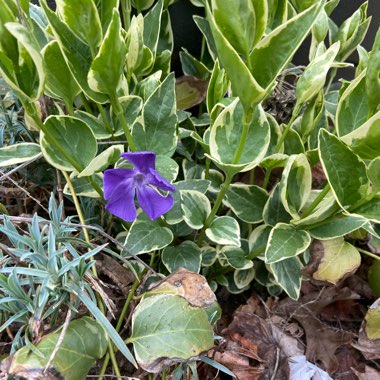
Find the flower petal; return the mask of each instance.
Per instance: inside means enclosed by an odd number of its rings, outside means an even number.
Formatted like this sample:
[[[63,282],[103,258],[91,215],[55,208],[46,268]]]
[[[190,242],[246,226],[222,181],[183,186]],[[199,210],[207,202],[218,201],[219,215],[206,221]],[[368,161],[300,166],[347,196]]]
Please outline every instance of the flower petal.
[[[152,169],[149,170],[149,171],[151,175],[148,180],[147,182],[152,185],[163,190],[175,192],[175,188],[171,183],[161,176],[159,174],[156,170]]]
[[[134,200],[135,194],[135,188],[134,183],[131,181],[127,182],[127,186],[123,186],[123,188],[118,191],[114,191],[109,201],[106,206],[107,210],[116,216],[128,222],[133,222],[136,218],[136,209]]]
[[[122,189],[119,187],[128,186],[128,183],[133,181],[132,178],[136,175],[136,171],[134,169],[120,168],[115,169],[109,169],[104,172],[103,184],[104,190],[104,197],[106,200],[112,198],[112,194],[115,192],[119,193]]]
[[[131,162],[139,172],[144,173],[148,172],[150,168],[151,169],[155,169],[155,162],[156,154],[153,152],[146,151],[142,151],[140,152],[130,152],[122,153],[121,156]]]
[[[137,193],[137,197],[139,205],[148,216],[152,220],[153,220],[162,215],[171,209],[174,203],[174,199],[172,195],[163,196],[159,192],[148,186],[136,187]]]

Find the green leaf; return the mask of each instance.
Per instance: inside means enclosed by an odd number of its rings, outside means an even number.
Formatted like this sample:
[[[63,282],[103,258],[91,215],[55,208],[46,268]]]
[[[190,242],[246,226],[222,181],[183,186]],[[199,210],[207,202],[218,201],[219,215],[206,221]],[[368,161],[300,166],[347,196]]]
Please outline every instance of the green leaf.
[[[197,191],[191,190],[180,190],[181,207],[182,211],[185,222],[193,229],[200,229],[203,227],[206,220],[211,211],[211,207],[210,202],[207,197],[203,194]]]
[[[75,117],[81,120],[87,124],[94,134],[97,140],[101,140],[110,138],[112,135],[112,131],[109,131],[103,121],[91,114],[84,111],[79,110],[75,110],[74,113],[74,117]]]
[[[253,266],[252,268],[246,269],[238,269],[234,271],[234,281],[236,285],[237,288],[241,289],[245,289],[253,280],[255,276],[255,270]]]
[[[207,237],[212,241],[218,244],[225,245],[229,245],[240,246],[240,228],[238,222],[234,218],[227,216],[222,216],[220,217],[216,217],[205,231]]]
[[[296,107],[300,106],[308,101],[318,94],[322,89],[325,83],[329,69],[330,69],[339,50],[340,45],[339,41],[331,46],[322,54],[313,59],[307,67],[299,79],[298,78],[296,89],[297,103]]]
[[[105,33],[108,28],[110,22],[111,22],[113,11],[114,8],[118,9],[119,7],[119,0],[106,0],[108,1],[103,1],[100,3],[99,16],[101,21],[102,29],[103,33]]]
[[[112,102],[114,102],[117,95],[117,91],[122,81],[126,52],[126,46],[123,38],[121,34],[121,28],[120,17],[118,12],[115,8],[112,15],[112,19],[97,55],[92,63],[87,77],[90,88],[95,91],[108,94]]]
[[[371,19],[366,17],[368,2],[366,1],[356,10],[352,16],[344,21],[336,34],[333,39],[333,42],[337,41],[341,41],[341,48],[339,54],[337,58],[338,61],[345,61],[362,41],[364,38],[368,29]]]
[[[178,296],[162,295],[157,295],[143,299],[134,311],[132,318],[132,336],[127,340],[133,344],[136,358],[140,366],[144,369],[151,372],[156,372],[160,370],[159,361],[165,359],[179,359],[186,360],[210,349],[213,345],[213,331],[206,312],[201,308],[191,306],[184,298]]]
[[[310,196],[312,181],[312,176],[310,164],[304,154],[290,156],[283,171],[280,186],[280,195],[282,203],[286,211],[295,219],[299,219],[299,213],[306,203]]]
[[[77,83],[74,79],[64,59],[58,43],[54,40],[47,44],[42,51],[44,68],[46,76],[46,87],[55,97],[62,98],[66,105],[71,105],[75,97],[78,93],[80,89]]]
[[[161,249],[169,245],[173,240],[173,233],[168,228],[160,226],[158,222],[149,220],[148,217],[141,213],[133,223],[129,231],[125,244],[126,251],[136,255],[139,254],[151,252],[155,250]]]
[[[160,0],[155,5],[144,17],[144,29],[143,36],[144,44],[153,54],[155,58],[155,54],[156,55],[159,36],[161,25],[161,19],[163,7],[163,2]]]
[[[37,373],[42,378],[46,378],[50,372],[54,373],[54,379],[57,375],[67,380],[80,380],[86,378],[89,371],[96,361],[104,356],[108,345],[108,339],[104,328],[93,319],[85,316],[70,322],[59,349],[52,362],[46,375],[43,375],[45,366],[57,345],[61,330],[49,334],[42,338],[40,342],[35,346],[40,355],[30,349],[26,346],[17,351],[14,355],[10,357],[11,363],[9,370],[9,374],[15,376],[21,376],[24,378],[36,378]]]
[[[278,223],[282,222],[286,223],[291,220],[291,216],[286,210],[281,200],[280,194],[281,194],[280,184],[277,184],[272,191],[265,205],[263,213],[263,217],[265,224],[269,225],[274,226]]]
[[[131,363],[137,368],[136,362],[134,358],[126,345],[121,337],[103,313],[99,309],[95,303],[86,295],[80,287],[73,283],[71,283],[70,288],[66,289],[72,293],[76,294],[80,300],[87,308],[97,321],[105,330],[108,336],[119,350],[125,357]]]
[[[260,256],[265,252],[269,237],[269,235],[272,229],[273,228],[267,225],[263,224],[255,228],[252,232],[249,237],[249,258],[254,258]]]
[[[369,223],[368,220],[362,217],[353,215],[338,215],[328,220],[319,226],[309,229],[308,231],[312,237],[316,239],[323,240],[330,239],[343,236],[348,234],[364,226]]]
[[[176,191],[174,194],[174,204],[171,210],[165,215],[165,219],[169,224],[173,225],[182,221],[183,219],[183,213],[181,207],[181,190],[193,190],[205,194],[210,184],[210,181],[204,180],[186,180],[184,181],[180,181],[174,184]]]
[[[46,3],[46,0],[41,0],[40,3],[48,20],[53,33],[60,47],[62,53],[73,76],[84,93],[95,102],[101,103],[105,103],[107,99],[106,95],[92,90],[89,86],[87,80],[87,75],[92,62],[92,56],[90,48],[87,44],[81,41],[69,28],[64,22],[59,19],[56,13],[49,9]],[[88,25],[84,24],[87,29]]]
[[[147,100],[144,105],[143,112],[143,124],[136,122],[133,127],[132,133],[136,146],[137,150],[142,150],[153,151],[159,154],[165,155],[171,157],[175,150],[177,143],[177,120],[175,94],[175,79],[172,73],[164,81],[152,94]]]
[[[19,44],[18,49],[19,53],[18,62],[18,66],[15,73],[18,80],[15,84],[13,81],[9,82],[16,94],[21,90],[33,100],[38,99],[42,94],[45,82],[45,73],[43,68],[42,59],[37,41],[32,33],[24,26],[18,23],[7,23],[6,27],[9,31],[17,40]]]
[[[253,267],[253,263],[251,260],[247,260],[245,252],[239,247],[233,246],[225,246],[220,249],[218,256],[218,259],[222,267],[230,266],[236,269],[249,269]]]
[[[82,0],[79,2],[74,2],[66,0],[56,0],[57,10],[66,25],[70,28],[73,33],[85,43],[89,45],[90,49],[95,52],[102,40],[102,30],[99,15],[95,4],[93,0]]]
[[[140,114],[143,106],[143,100],[138,96],[133,95],[124,96],[119,98],[120,104],[123,110],[123,115],[129,127],[132,127],[135,122]],[[117,116],[113,112],[112,117],[112,122],[115,130],[114,135],[116,136],[123,135],[124,131],[122,126]]]
[[[310,235],[306,231],[300,230],[296,230],[293,226],[279,222],[270,232],[268,243],[265,253],[265,263],[272,264],[284,260],[290,257],[294,257],[302,253],[307,249],[311,242]]]
[[[206,102],[207,100],[207,110],[210,115],[215,106],[225,95],[227,91],[228,83],[225,71],[224,69],[220,68],[219,62],[217,59],[214,64],[214,67],[208,84],[207,95]]]
[[[357,249],[353,246],[345,241],[343,237],[334,238],[334,239],[319,241],[314,241],[311,249],[311,253],[318,256],[318,269],[313,274],[313,278],[320,281],[327,281],[333,284],[337,284],[340,280],[349,274],[352,274],[360,265],[361,261],[361,257]]]
[[[278,285],[288,294],[290,298],[296,300],[299,298],[301,286],[302,279],[302,275],[301,270],[302,266],[301,262],[298,257],[293,257],[271,264],[270,263],[270,268]]]
[[[252,120],[249,125],[244,126],[244,111],[241,103],[237,97],[233,102],[222,111],[211,128],[210,139],[210,155],[224,170],[234,174],[238,172],[251,170],[263,159],[268,148],[270,140],[270,128],[264,112],[260,105],[256,107]],[[243,140],[243,145],[240,144]]]
[[[61,170],[70,171],[74,170],[81,171],[88,166],[97,153],[97,143],[93,133],[86,123],[76,118],[68,116],[49,116],[44,123],[46,134],[41,131],[41,149],[47,161],[53,166]]]
[[[201,250],[194,242],[190,241],[185,241],[179,245],[174,247],[172,246],[167,247],[162,251],[161,259],[164,264],[170,273],[174,272],[180,268],[185,268],[192,272],[199,273],[201,265]]]
[[[371,160],[376,158],[380,156],[380,111],[379,111],[362,125],[350,133],[341,138],[343,142],[350,146],[354,153],[355,153],[365,160]]]
[[[41,154],[41,149],[39,144],[31,143],[19,143],[16,144],[0,148],[0,167],[5,167],[22,163],[27,161],[32,160]]]
[[[364,204],[354,209],[355,214],[361,215],[362,216],[376,223],[380,223],[380,197],[375,197],[370,200]]]
[[[344,136],[355,130],[367,120],[369,109],[368,98],[365,87],[366,79],[366,71],[364,70],[358,77],[354,79],[348,87],[344,91],[339,100],[336,117],[336,126],[337,132],[340,137]]]
[[[256,39],[256,18],[254,5],[254,1],[238,0],[212,0],[212,13],[215,23],[224,36],[240,56],[247,57],[253,46]]]
[[[173,182],[177,177],[179,169],[177,162],[171,158],[166,156],[161,155],[157,155],[156,158],[156,169],[162,177],[163,177],[170,182]]]
[[[371,182],[373,187],[373,191],[379,191],[380,189],[380,157],[377,157],[369,163],[367,171],[368,178],[369,178]]]
[[[366,80],[366,89],[369,105],[370,110],[369,112],[370,116],[378,110],[379,106],[380,82],[380,30],[378,30],[375,39],[373,46],[368,58],[368,62]]]
[[[238,218],[248,223],[260,223],[263,219],[263,215],[262,217],[264,207],[268,199],[268,193],[258,186],[235,183],[229,186],[224,202],[227,206],[231,208]]]
[[[226,72],[231,82],[232,89],[235,96],[239,96],[246,111],[250,110],[254,105],[259,103],[265,97],[265,91],[257,82],[245,63],[227,39],[219,28],[212,15],[210,9],[208,9],[208,19],[211,29],[219,60]]]
[[[288,63],[303,41],[306,37],[324,5],[324,0],[319,2],[278,27],[262,39],[253,50],[250,55],[250,69],[253,74],[255,79],[260,87],[269,91],[273,83],[282,70]],[[235,68],[237,75],[240,75],[239,69]]]
[[[136,69],[140,64],[143,58],[144,45],[143,38],[144,20],[142,14],[136,15],[138,16],[133,16],[131,20],[130,25],[128,32],[127,45],[127,53],[126,61],[128,80],[130,79],[132,74],[136,71]]]
[[[366,173],[366,167],[363,161],[348,147],[335,136],[325,130],[321,130],[319,134],[319,153],[322,165],[327,177],[329,183],[335,196],[337,201],[343,209],[355,204],[367,196],[369,189],[369,182]]]
[[[106,169],[110,166],[117,162],[120,158],[120,154],[124,152],[124,146],[120,144],[121,145],[113,145],[108,148],[94,158],[82,172],[78,174],[78,178],[89,176],[93,175],[92,174],[100,172]]]

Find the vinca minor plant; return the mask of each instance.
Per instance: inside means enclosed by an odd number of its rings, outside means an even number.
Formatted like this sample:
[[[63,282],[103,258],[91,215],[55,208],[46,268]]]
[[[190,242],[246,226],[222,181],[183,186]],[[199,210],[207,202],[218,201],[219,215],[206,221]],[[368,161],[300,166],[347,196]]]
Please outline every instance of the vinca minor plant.
[[[100,379],[110,359],[116,376],[122,376],[114,353],[119,349],[130,362],[150,372],[161,372],[164,379],[170,366],[178,363],[174,375],[178,379],[187,372],[186,365],[197,376],[195,361],[200,359],[225,371],[229,371],[203,355],[214,345],[213,327],[220,313],[214,293],[223,286],[232,294],[256,289],[274,296],[286,295],[297,301],[303,280],[311,278],[335,284],[360,267],[362,253],[379,261],[379,257],[355,244],[358,236],[374,242],[380,240],[380,35],[378,31],[370,52],[361,46],[370,23],[366,2],[339,26],[330,17],[340,0],[191,0],[204,14],[193,19],[203,36],[201,57],[193,57],[185,48],[180,54],[184,77],[177,80],[171,70],[173,39],[169,9],[175,1],[103,0],[56,0],[55,12],[42,0],[36,6],[27,0],[3,0],[0,10],[0,75],[22,106],[30,141],[10,142],[0,148],[0,167],[17,169],[40,156],[64,177],[64,197],[73,201],[83,233],[79,243],[69,222],[56,215],[50,222],[35,215],[22,235],[5,215],[1,231],[14,246],[2,245],[0,303],[2,330],[18,322],[22,327],[13,346],[15,354],[8,373],[23,376],[15,367],[58,371],[66,379],[82,379],[95,361],[104,355]],[[97,279],[93,258],[100,251],[121,261],[135,277],[116,327],[106,317],[105,297]],[[96,319],[100,351],[91,352],[82,372],[66,371],[58,349],[70,344],[76,330],[90,329],[92,318]],[[43,329],[34,327],[43,321],[60,330],[50,333],[59,348],[44,347]],[[309,64],[296,67],[291,61],[301,44],[309,46]],[[33,354],[45,353],[36,368],[19,349],[23,345]],[[92,245],[90,235],[98,230],[102,242],[112,246]],[[181,289],[186,282],[197,285],[207,294]],[[124,319],[134,296],[139,301],[130,319]],[[340,79],[341,68],[351,68],[353,79]],[[73,320],[82,306],[91,316]],[[348,59],[356,51],[360,58],[355,68]],[[59,310],[72,310],[64,322],[59,317]],[[306,275],[302,268],[313,263],[313,273]],[[313,182],[315,170],[323,173],[318,183]],[[127,320],[127,336],[118,335]],[[134,357],[126,345],[133,344]],[[49,210],[58,210],[52,200]],[[78,345],[77,352],[89,349]]]

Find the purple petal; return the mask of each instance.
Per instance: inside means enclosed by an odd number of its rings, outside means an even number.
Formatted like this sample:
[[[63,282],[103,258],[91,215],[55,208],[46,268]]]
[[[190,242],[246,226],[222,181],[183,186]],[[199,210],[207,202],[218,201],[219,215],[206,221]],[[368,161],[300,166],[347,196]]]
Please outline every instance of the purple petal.
[[[164,196],[159,193],[159,192],[148,186],[141,187],[137,187],[137,197],[139,205],[148,216],[152,220],[153,220],[162,215],[171,209],[174,203],[174,199],[172,195]]]
[[[160,176],[156,170],[150,169],[149,171],[151,175],[149,178],[149,184],[166,191],[170,191],[175,192],[175,188],[171,183],[161,176]]]
[[[134,201],[135,193],[135,188],[134,183],[131,181],[119,191],[114,191],[111,196],[106,206],[106,208],[109,212],[122,219],[128,222],[133,222],[136,218],[136,209]]]
[[[122,153],[121,156],[122,157],[126,159],[133,164],[138,171],[142,173],[145,173],[149,171],[149,169],[155,169],[155,162],[156,154],[153,152],[146,151],[142,151],[140,152],[130,152]]]
[[[114,192],[118,193],[123,190],[123,187],[129,186],[128,183],[132,182],[132,178],[136,175],[136,171],[133,169],[120,168],[116,169],[109,169],[104,172],[103,187],[104,185],[104,199],[111,199]]]

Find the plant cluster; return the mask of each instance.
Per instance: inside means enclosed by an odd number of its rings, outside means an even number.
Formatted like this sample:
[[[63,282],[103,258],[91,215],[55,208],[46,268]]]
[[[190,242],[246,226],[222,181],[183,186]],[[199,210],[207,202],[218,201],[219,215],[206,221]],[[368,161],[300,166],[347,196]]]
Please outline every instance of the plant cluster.
[[[82,302],[107,333],[98,352],[89,354],[96,361],[106,350],[119,375],[114,355],[115,345],[132,363],[154,373],[175,362],[188,361],[195,379],[197,373],[192,359],[213,346],[213,328],[218,312],[212,292],[223,286],[231,293],[239,293],[253,287],[277,297],[283,292],[296,301],[300,295],[301,283],[309,277],[334,284],[360,268],[362,253],[375,259],[371,273],[373,288],[380,272],[378,257],[354,244],[364,239],[378,245],[380,235],[380,32],[369,53],[361,45],[370,23],[366,2],[339,27],[330,17],[340,0],[190,0],[204,11],[204,17],[193,16],[203,36],[202,57],[194,57],[184,49],[180,54],[184,78],[176,79],[170,67],[174,44],[168,7],[175,1],[103,0],[57,0],[55,12],[42,0],[39,7],[26,0],[4,0],[0,10],[0,74],[23,109],[26,130],[21,140],[11,136],[0,148],[0,167],[22,166],[40,157],[65,177],[64,195],[73,201],[82,227],[91,224],[115,236],[113,252],[104,245],[94,246],[85,228],[83,240],[76,237],[80,226],[72,227],[52,198],[49,205],[50,220],[35,215],[22,234],[5,214],[0,229],[13,246],[3,248],[0,275],[0,307],[3,330],[15,322],[21,325],[13,350],[25,345],[34,352],[41,372],[53,362],[68,380],[84,374],[67,373],[59,355],[39,346],[45,321],[56,327],[63,322],[60,310],[73,311],[63,327],[69,339],[88,325],[87,319],[76,325],[71,321]],[[93,259],[100,250],[119,258],[135,276],[122,318],[142,278],[152,269],[168,279],[145,292],[133,314],[130,337],[124,342],[119,334],[123,318],[115,329],[106,317]],[[209,292],[207,300],[197,303],[189,293],[181,294],[175,283],[190,278]],[[296,68],[290,60],[310,35],[309,65]],[[360,56],[352,81],[339,80],[339,68],[353,66],[346,61],[355,50]],[[19,353],[12,363],[28,367],[24,353]],[[10,126],[12,115],[9,107],[0,121]],[[55,340],[67,345],[63,334],[53,333]],[[180,378],[186,367],[179,365],[174,378]],[[318,184],[313,182],[317,168],[321,174]],[[135,358],[125,345],[133,342]],[[314,269],[306,275],[304,269],[307,264]],[[169,280],[181,272],[183,277],[174,281]],[[208,286],[199,279],[200,274],[208,280]],[[88,350],[77,344],[78,352]]]

